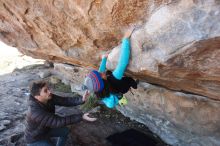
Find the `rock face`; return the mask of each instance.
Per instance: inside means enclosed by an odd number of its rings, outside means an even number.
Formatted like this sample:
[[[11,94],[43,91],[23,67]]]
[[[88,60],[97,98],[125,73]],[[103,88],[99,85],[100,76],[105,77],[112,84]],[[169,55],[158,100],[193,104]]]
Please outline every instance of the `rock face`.
[[[139,21],[143,21],[150,11],[147,9],[154,9],[159,6],[162,2],[150,2],[143,0],[114,1],[110,0],[105,1],[99,0],[74,0],[70,1],[56,0],[50,0],[46,2],[42,0],[34,1],[22,0],[18,2],[15,0],[10,1],[2,0],[0,3],[0,16],[1,20],[0,24],[1,36],[0,38],[5,42],[20,49],[23,52],[32,56],[43,58],[68,62],[73,64],[92,65],[96,64],[99,58],[98,57],[102,51],[108,50],[117,45],[122,35],[121,30],[129,24]],[[95,54],[92,57],[91,54]]]
[[[128,68],[132,75],[154,84],[158,84],[172,89],[189,92],[196,94],[203,95],[216,100],[220,100],[220,94],[219,90],[220,84],[220,75],[219,77],[220,70],[219,66],[220,52],[220,13],[219,9],[220,9],[219,1],[213,2],[215,1],[199,2],[195,3],[188,1],[180,1],[180,2],[164,6],[153,13],[144,25],[135,31],[132,37],[132,56],[130,64]],[[109,68],[114,68],[117,61],[119,48],[118,46],[110,56]]]
[[[220,102],[211,100],[206,98],[206,97],[189,94],[185,94],[180,92],[175,92],[159,87],[154,86],[146,83],[141,83],[137,91],[134,91],[134,95],[128,92],[126,96],[130,102],[126,106],[118,108],[123,114],[144,124],[148,126],[154,132],[161,136],[161,138],[167,142],[172,145],[195,146],[193,145],[206,146],[215,146],[220,145],[220,127],[218,123],[220,122]]]
[[[118,45],[122,36],[122,32],[130,24],[139,24],[132,36],[131,40],[132,46],[132,55],[130,64],[128,69],[131,74],[143,80],[154,84],[158,84],[172,89],[189,92],[205,96],[212,99],[219,100],[220,96],[219,88],[220,86],[220,70],[219,65],[220,53],[219,49],[220,45],[219,41],[220,31],[220,2],[217,0],[211,0],[207,1],[199,0],[159,1],[136,0],[122,1],[113,1],[109,0],[105,1],[99,0],[81,1],[77,0],[71,1],[66,1],[56,0],[44,2],[45,1],[32,1],[22,0],[18,2],[14,0],[10,1],[2,0],[0,3],[0,16],[1,20],[0,25],[0,38],[5,42],[20,49],[24,53],[39,58],[43,58],[49,60],[60,61],[85,66],[97,67],[100,54]],[[109,68],[114,68],[117,61],[118,47],[116,47],[116,51],[111,53],[110,57]]]
[[[220,80],[220,0],[167,0],[163,1],[159,0],[124,0],[116,1],[108,0],[104,1],[100,0],[64,0],[33,1],[23,0],[16,1],[14,0],[0,0],[0,39],[9,45],[17,47],[22,53],[38,58],[43,58],[49,60],[63,62],[75,65],[97,67],[100,60],[99,56],[103,53],[110,50],[115,47],[109,56],[107,66],[110,69],[114,69],[116,65],[119,54],[120,42],[123,32],[131,24],[138,24],[134,32],[131,37],[131,57],[127,72],[128,75],[141,79],[143,81],[170,89],[165,92],[161,93],[163,89],[159,86],[154,94],[149,94],[144,91],[139,91],[141,96],[133,98],[131,97],[129,105],[124,109],[119,109],[128,116],[132,117],[148,125],[153,129],[154,125],[157,128],[155,132],[162,136],[168,142],[172,144],[188,144],[201,141],[205,144],[215,144],[220,141],[215,137],[219,137],[220,130],[217,124],[219,120]],[[147,109],[146,103],[150,103],[152,97],[157,97]],[[169,121],[168,126],[160,124],[165,122],[163,120]],[[159,125],[157,119],[162,119]],[[163,104],[162,99],[167,102]],[[193,135],[191,139],[187,136]],[[142,117],[138,114],[142,112]],[[189,114],[190,110],[194,112]],[[172,138],[177,139],[174,142]],[[82,77],[83,74],[77,77]]]

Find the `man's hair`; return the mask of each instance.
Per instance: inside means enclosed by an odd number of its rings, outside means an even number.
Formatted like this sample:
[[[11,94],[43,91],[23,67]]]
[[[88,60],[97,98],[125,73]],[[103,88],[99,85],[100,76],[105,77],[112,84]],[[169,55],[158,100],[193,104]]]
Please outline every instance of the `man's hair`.
[[[43,81],[35,81],[31,83],[30,88],[30,93],[33,97],[39,95],[40,95],[41,89],[47,85],[47,82]]]

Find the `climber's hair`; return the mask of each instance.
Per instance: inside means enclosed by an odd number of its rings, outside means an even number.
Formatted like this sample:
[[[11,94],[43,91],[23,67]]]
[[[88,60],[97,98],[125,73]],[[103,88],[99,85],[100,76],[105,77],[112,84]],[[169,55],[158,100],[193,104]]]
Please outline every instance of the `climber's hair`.
[[[34,97],[35,96],[40,95],[40,93],[43,87],[47,86],[47,82],[43,81],[35,81],[31,83],[29,88],[30,90],[30,95]]]

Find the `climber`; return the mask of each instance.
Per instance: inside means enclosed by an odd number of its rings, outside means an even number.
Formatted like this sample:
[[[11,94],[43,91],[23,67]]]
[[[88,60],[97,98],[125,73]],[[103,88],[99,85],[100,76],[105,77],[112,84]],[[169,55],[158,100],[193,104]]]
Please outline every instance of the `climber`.
[[[101,102],[105,104],[108,108],[113,108],[117,105],[121,103],[122,104],[126,104],[127,102],[126,98],[122,95],[128,92],[131,87],[135,89],[137,89],[137,85],[136,81],[132,78],[123,76],[127,66],[129,62],[130,50],[130,43],[129,39],[134,29],[134,27],[130,29],[124,34],[124,36],[122,42],[120,57],[119,56],[119,61],[116,68],[113,72],[109,71],[105,71],[106,69],[106,65],[108,54],[106,54],[102,56],[102,60],[98,71],[94,70],[89,73],[86,77],[84,81],[83,88],[89,90],[89,93],[94,92],[97,98],[101,99]]]
[[[31,84],[30,89],[29,105],[28,110],[26,117],[25,132],[25,138],[28,146],[51,146],[53,145],[50,140],[51,137],[58,137],[58,140],[56,146],[61,146],[65,145],[69,131],[70,131],[67,127],[63,127],[70,124],[81,122],[82,119],[92,122],[96,120],[96,118],[91,118],[88,113],[82,114],[76,114],[64,117],[59,116],[55,114],[55,105],[64,106],[75,106],[81,104],[83,104],[86,100],[89,94],[85,94],[83,97],[75,95],[75,98],[69,97],[64,98],[51,93],[46,82],[42,81],[36,81]]]

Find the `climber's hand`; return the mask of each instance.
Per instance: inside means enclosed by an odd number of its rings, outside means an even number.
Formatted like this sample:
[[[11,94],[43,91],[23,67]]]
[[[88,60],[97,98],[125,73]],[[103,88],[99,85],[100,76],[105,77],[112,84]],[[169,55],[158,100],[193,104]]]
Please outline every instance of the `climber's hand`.
[[[106,52],[106,53],[102,55],[102,60],[104,58],[108,58],[109,52],[110,51]]]
[[[89,117],[89,113],[85,113],[83,116],[83,119],[90,122],[93,122],[97,120],[97,118],[93,118]]]
[[[104,58],[108,58],[109,53],[106,53],[102,55],[102,60]]]
[[[131,35],[135,27],[133,26],[125,32],[124,37],[125,38],[129,38]]]

